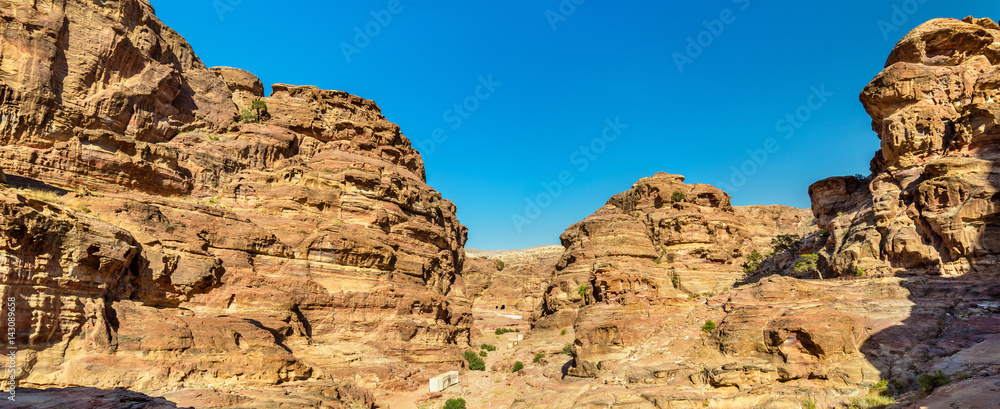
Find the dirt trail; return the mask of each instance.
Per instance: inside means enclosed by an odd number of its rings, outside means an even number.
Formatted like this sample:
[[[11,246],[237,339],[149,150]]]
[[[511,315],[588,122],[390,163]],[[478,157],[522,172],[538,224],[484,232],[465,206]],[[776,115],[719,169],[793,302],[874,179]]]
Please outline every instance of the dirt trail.
[[[419,390],[417,391],[407,392],[393,396],[388,401],[388,405],[386,409],[418,409],[416,403],[416,402],[428,392]]]

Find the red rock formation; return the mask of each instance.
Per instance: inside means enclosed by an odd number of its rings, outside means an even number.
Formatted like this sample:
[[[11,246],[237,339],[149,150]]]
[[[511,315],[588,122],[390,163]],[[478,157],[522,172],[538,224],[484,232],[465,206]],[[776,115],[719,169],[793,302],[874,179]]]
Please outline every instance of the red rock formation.
[[[582,221],[568,228],[561,238],[566,249],[556,269],[554,281],[545,295],[546,317],[537,325],[556,328],[573,325],[576,331],[575,365],[569,373],[578,376],[598,376],[607,363],[623,360],[657,331],[667,318],[689,307],[695,297],[710,296],[729,288],[743,276],[742,262],[753,249],[765,250],[761,245],[777,234],[791,234],[807,228],[811,219],[805,210],[779,206],[733,209],[726,193],[712,186],[700,184],[684,185],[682,176],[661,173],[640,180],[629,190],[612,197],[604,207]]]
[[[17,298],[18,376],[24,386],[80,385],[156,392],[176,387],[266,388],[295,382],[334,401],[341,394],[322,392],[345,387],[339,379],[382,390],[413,387],[432,371],[458,366],[458,349],[468,344],[469,309],[448,295],[463,266],[466,231],[455,216],[455,205],[425,184],[422,159],[396,125],[385,119],[374,102],[342,92],[278,84],[267,98],[258,79],[243,70],[204,67],[181,37],[160,22],[146,1],[71,1],[0,2],[0,14],[6,22],[0,46],[0,164],[12,182],[0,195],[0,269],[3,297]],[[267,119],[260,123],[235,122],[238,110],[259,99],[267,103]],[[345,401],[371,406],[370,394],[343,394]]]
[[[864,89],[861,99],[882,142],[881,147],[871,163],[872,174],[868,179],[830,178],[813,184],[809,190],[819,227],[830,232],[823,255],[830,270],[839,275],[854,275],[859,269],[869,273],[942,274],[952,275],[996,269],[995,255],[1000,251],[1000,225],[994,216],[1000,211],[1000,173],[997,169],[998,113],[1000,74],[1000,29],[991,20],[970,18],[965,21],[938,19],[924,23],[905,36],[891,53],[883,71]]]

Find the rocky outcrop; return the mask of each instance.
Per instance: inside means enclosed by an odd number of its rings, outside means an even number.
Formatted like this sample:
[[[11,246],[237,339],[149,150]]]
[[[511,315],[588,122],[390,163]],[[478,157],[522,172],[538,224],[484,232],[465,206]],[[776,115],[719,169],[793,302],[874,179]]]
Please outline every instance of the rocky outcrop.
[[[629,190],[612,197],[602,209],[566,230],[561,237],[565,249],[545,298],[545,317],[537,325],[552,328],[574,326],[577,335],[574,366],[568,373],[577,376],[597,377],[609,363],[625,359],[680,310],[689,309],[694,299],[727,290],[744,274],[742,264],[749,253],[774,237],[761,235],[792,234],[807,229],[811,220],[806,210],[780,206],[733,209],[728,194],[712,186],[700,184],[684,184],[682,176],[661,173],[640,180]]]
[[[830,232],[822,254],[827,268],[837,275],[852,275],[862,270],[869,273],[954,275],[997,269],[994,255],[1000,252],[1000,223],[995,216],[1000,210],[1000,173],[997,169],[998,125],[1000,73],[1000,28],[990,20],[969,18],[963,21],[941,18],[924,23],[905,36],[890,54],[884,70],[862,91],[861,99],[881,140],[881,148],[871,163],[872,175],[867,178],[839,177],[826,179],[811,186],[809,190],[819,227]]]
[[[563,252],[562,246],[550,245],[521,250],[499,251],[486,251],[466,249],[467,261],[462,275],[464,292],[471,302],[472,308],[478,310],[488,310],[507,315],[520,315],[530,320],[537,319],[542,310],[543,296],[551,280],[553,268],[560,258]]]
[[[374,102],[343,92],[280,84],[265,98],[259,79],[242,70],[204,67],[181,37],[159,22],[146,1],[5,2],[0,9],[6,23],[0,47],[0,163],[11,185],[0,189],[0,271],[3,297],[17,299],[18,378],[24,386],[124,387],[154,394],[179,387],[222,391],[243,386],[260,391],[296,383],[299,391],[315,390],[315,401],[372,406],[372,395],[343,383],[386,391],[413,387],[438,371],[458,366],[460,347],[467,346],[471,317],[465,302],[450,295],[463,266],[466,229],[457,221],[455,206],[425,183],[422,159],[397,126],[386,119]],[[237,112],[258,99],[268,106],[263,121],[237,121]],[[254,399],[227,407],[267,407],[266,400]],[[198,396],[187,394],[174,400],[182,405]]]
[[[59,409],[69,407],[84,407],[94,409],[119,409],[123,408],[136,409],[178,409],[177,405],[163,398],[155,398],[132,391],[120,389],[104,390],[82,387],[72,387],[74,388],[53,389],[43,390],[27,388],[19,389],[15,397],[17,401],[6,401],[3,407],[13,409]]]

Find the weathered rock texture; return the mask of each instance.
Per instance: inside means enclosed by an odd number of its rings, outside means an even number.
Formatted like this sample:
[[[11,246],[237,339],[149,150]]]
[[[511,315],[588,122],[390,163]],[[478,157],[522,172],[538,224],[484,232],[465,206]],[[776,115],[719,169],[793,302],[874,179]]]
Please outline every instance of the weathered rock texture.
[[[1000,172],[997,168],[1000,143],[1000,65],[1000,29],[991,20],[970,20],[936,19],[921,25],[902,38],[890,55],[885,68],[864,90],[860,97],[881,140],[881,148],[871,163],[872,175],[863,181],[852,177],[834,177],[813,184],[809,190],[819,227],[829,232],[823,255],[827,267],[838,275],[852,275],[862,268],[865,272],[947,275],[998,269],[995,255],[1000,252]]]
[[[464,280],[464,292],[471,302],[472,309],[488,310],[507,315],[520,315],[529,321],[537,319],[542,310],[544,293],[551,280],[553,269],[563,253],[563,246],[551,245],[522,250],[502,251],[489,251],[467,250],[467,259],[462,276]]]
[[[68,388],[40,390],[41,389],[21,388],[16,392],[15,401],[6,401],[0,404],[3,408],[14,409],[61,409],[69,407],[76,408],[101,409],[193,409],[180,407],[164,398],[155,398],[135,392],[121,389],[105,390],[83,387]]]
[[[295,383],[301,394],[315,393],[314,405],[348,402],[371,406],[371,395],[344,383],[385,390],[413,387],[438,370],[457,366],[459,348],[468,344],[469,309],[448,296],[463,266],[466,231],[455,216],[455,206],[426,184],[422,160],[398,126],[386,120],[374,102],[344,92],[277,84],[270,97],[263,97],[260,81],[250,73],[230,68],[206,69],[179,35],[161,24],[146,1],[0,1],[0,165],[11,184],[0,191],[0,273],[3,296],[17,299],[18,378],[24,386],[86,386],[154,391],[175,387],[260,388]],[[262,123],[235,123],[237,111],[258,98],[266,102],[270,118]],[[268,405],[266,399],[238,405]]]
[[[629,190],[612,197],[602,209],[566,230],[561,237],[565,251],[557,266],[553,283],[545,294],[545,318],[538,325],[552,327],[574,326],[577,333],[575,366],[569,370],[571,375],[592,377],[600,375],[605,362],[621,361],[659,330],[669,317],[694,304],[690,299],[723,291],[743,276],[742,262],[753,249],[766,250],[765,246],[774,235],[795,233],[808,228],[811,218],[806,210],[779,206],[763,206],[736,210],[730,203],[729,195],[713,186],[698,184],[684,184],[682,176],[661,173],[639,181]]]
[[[978,379],[974,377],[995,375],[1000,362],[1000,351],[996,348],[1000,329],[998,312],[1000,267],[997,262],[1000,251],[1000,128],[997,120],[1000,109],[1000,26],[990,20],[969,18],[963,20],[937,19],[924,23],[907,34],[892,51],[884,68],[860,95],[881,141],[881,148],[871,162],[872,175],[862,180],[851,177],[830,178],[813,184],[809,190],[819,227],[829,232],[820,252],[822,267],[835,276],[894,275],[905,279],[899,284],[912,304],[908,317],[871,337],[862,349],[885,379],[905,380],[940,368],[950,375],[971,376],[975,379],[951,386],[912,407],[974,407],[962,403],[988,392],[993,378]]]

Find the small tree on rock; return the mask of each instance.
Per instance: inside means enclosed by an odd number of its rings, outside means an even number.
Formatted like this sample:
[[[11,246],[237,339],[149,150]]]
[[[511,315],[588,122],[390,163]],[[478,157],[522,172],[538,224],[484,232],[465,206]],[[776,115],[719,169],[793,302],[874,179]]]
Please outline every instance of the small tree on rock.
[[[251,107],[256,113],[256,121],[259,122],[263,120],[268,114],[268,111],[266,102],[262,100],[256,100],[252,102]]]
[[[796,263],[795,267],[792,267],[794,271],[799,273],[810,272],[810,271],[814,272],[818,275],[820,279],[823,279],[822,275],[817,266],[818,258],[818,254],[803,254]]]

